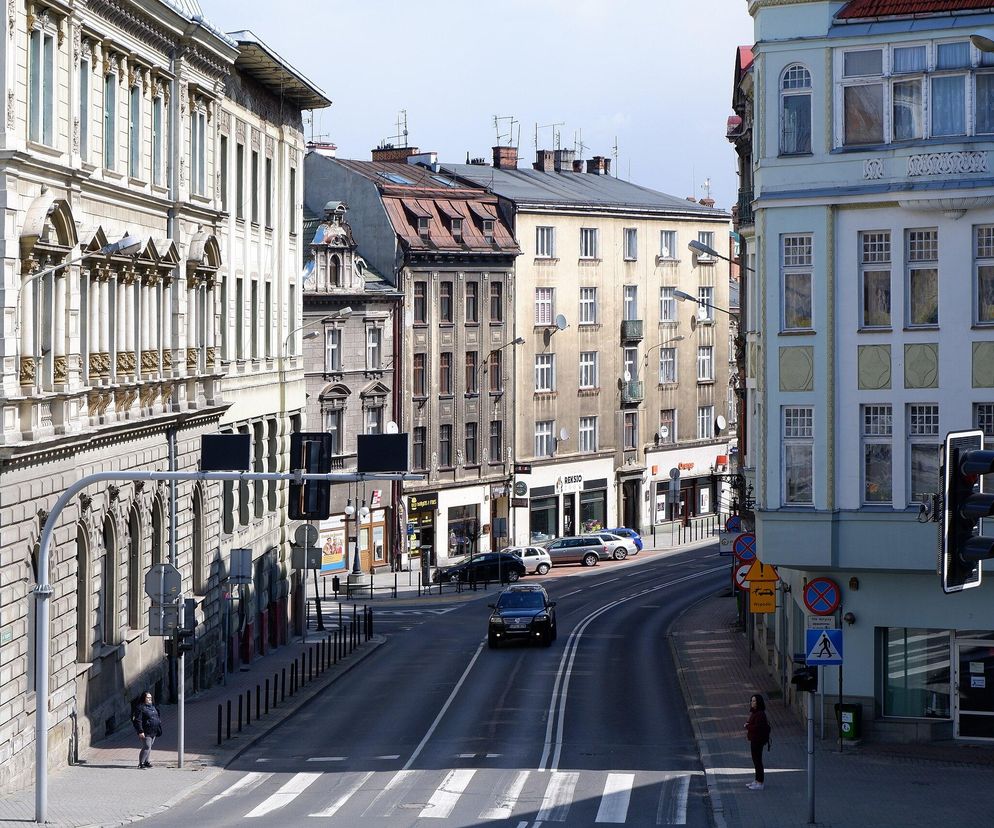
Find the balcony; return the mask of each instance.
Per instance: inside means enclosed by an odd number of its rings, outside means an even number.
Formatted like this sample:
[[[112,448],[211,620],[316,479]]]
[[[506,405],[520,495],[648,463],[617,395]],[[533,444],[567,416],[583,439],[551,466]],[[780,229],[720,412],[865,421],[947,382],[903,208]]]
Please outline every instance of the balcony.
[[[621,393],[621,399],[623,404],[632,403],[641,403],[644,399],[644,385],[642,381],[634,381],[623,382]]]
[[[643,320],[623,320],[621,324],[621,337],[623,341],[641,341],[643,338]]]
[[[754,218],[752,205],[753,197],[753,188],[739,188],[737,207],[737,220],[739,226],[751,225],[754,224]]]

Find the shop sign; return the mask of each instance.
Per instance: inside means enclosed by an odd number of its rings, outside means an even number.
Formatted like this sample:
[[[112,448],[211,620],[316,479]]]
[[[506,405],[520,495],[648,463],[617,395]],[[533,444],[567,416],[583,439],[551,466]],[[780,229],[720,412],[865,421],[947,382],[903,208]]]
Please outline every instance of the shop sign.
[[[560,494],[578,492],[583,490],[583,478],[582,474],[573,474],[569,475],[564,475],[557,479],[556,486],[556,492]]]
[[[436,511],[438,508],[438,493],[430,493],[428,494],[409,495],[408,500],[408,511],[411,513],[429,511]]]

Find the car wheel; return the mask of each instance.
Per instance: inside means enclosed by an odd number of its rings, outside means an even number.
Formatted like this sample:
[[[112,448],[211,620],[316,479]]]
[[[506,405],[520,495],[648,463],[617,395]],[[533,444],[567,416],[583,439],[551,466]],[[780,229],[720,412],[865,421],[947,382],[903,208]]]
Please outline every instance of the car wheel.
[[[613,559],[617,561],[625,560],[628,554],[627,549],[619,548],[614,551],[613,555]]]
[[[513,583],[519,580],[521,574],[516,570],[512,570],[507,574],[507,579],[509,583]]]
[[[584,555],[582,559],[582,565],[588,567],[593,566],[597,563],[599,559],[596,553],[591,552]]]
[[[545,563],[542,563],[537,566],[536,570],[537,574],[545,576],[548,573],[550,569],[549,565]]]

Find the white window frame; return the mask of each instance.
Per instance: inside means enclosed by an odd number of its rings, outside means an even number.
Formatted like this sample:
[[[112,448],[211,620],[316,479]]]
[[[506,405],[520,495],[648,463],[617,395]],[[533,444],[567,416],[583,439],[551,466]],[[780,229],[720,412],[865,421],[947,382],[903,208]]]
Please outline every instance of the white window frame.
[[[536,226],[536,245],[535,258],[548,259],[554,259],[556,256],[556,246],[555,227],[551,226]]]
[[[535,384],[534,389],[536,393],[550,393],[556,391],[555,362],[555,354],[549,353],[535,355],[535,369],[534,376]]]
[[[659,309],[660,323],[675,323],[678,321],[677,312],[677,302],[675,294],[676,287],[671,286],[662,286],[660,290]]]
[[[927,228],[906,228],[905,233],[905,323],[907,328],[936,328],[940,322],[939,294],[939,258],[940,254],[938,228],[934,227]],[[914,316],[922,310],[916,308],[916,302],[923,301],[915,295],[914,284],[914,274],[920,271],[923,275],[929,271],[935,271],[934,286],[935,318],[927,321],[915,321]]]
[[[714,435],[714,405],[699,406],[697,414],[697,440],[713,439]]]
[[[340,328],[336,327],[326,328],[325,335],[325,355],[324,359],[325,367],[325,373],[334,373],[341,372],[342,368],[342,332]]]
[[[580,298],[579,311],[579,325],[593,325],[598,324],[598,316],[597,287],[581,287],[579,293]]]
[[[867,404],[860,407],[861,459],[861,501],[863,505],[878,506],[890,506],[894,503],[893,482],[893,413],[892,406],[888,404]],[[886,463],[886,468],[881,470],[879,480],[890,482],[890,492],[884,489],[875,481],[871,480],[869,472],[871,463]],[[870,497],[869,494],[878,495],[876,490],[871,491],[872,486],[880,488],[879,496]],[[871,452],[881,452],[878,456],[871,458]]]
[[[812,87],[810,71],[803,65],[799,63],[793,63],[786,67],[781,74],[780,78],[779,125],[779,155],[784,156],[799,156],[810,155],[812,151]],[[806,98],[808,107],[807,118],[807,148],[787,147],[787,130],[786,107],[787,101],[792,98]]]
[[[588,416],[579,418],[578,439],[578,448],[580,452],[591,453],[598,451],[598,418],[595,416]]]
[[[580,259],[595,260],[599,259],[599,233],[598,228],[585,228],[580,228]]]
[[[810,406],[783,406],[781,417],[781,492],[782,502],[786,505],[797,505],[814,506],[814,408]],[[805,487],[805,476],[808,482]]]
[[[912,504],[925,503],[925,497],[916,498],[916,488],[923,487],[920,494],[924,495],[941,492],[941,485],[939,471],[943,443],[939,431],[939,405],[931,403],[912,403],[907,406],[906,418],[907,440],[907,503]],[[916,452],[930,453],[934,462],[934,471],[927,480],[916,479]]]
[[[698,346],[697,355],[697,379],[699,383],[704,382],[714,382],[714,350],[713,346],[707,345],[705,346]]]
[[[638,257],[638,237],[637,228],[631,228],[627,227],[623,229],[623,241],[624,245],[623,252],[624,261],[637,261]]]
[[[535,315],[534,322],[535,326],[543,326],[548,327],[552,325],[555,317],[555,289],[551,287],[535,287]]]
[[[782,331],[809,331],[813,329],[814,306],[813,285],[813,235],[809,233],[788,233],[780,236],[781,290],[780,322]],[[803,309],[799,306],[797,310],[791,310],[789,306],[790,300],[795,294],[807,303],[807,320],[803,315]]]
[[[659,349],[659,370],[658,372],[660,384],[674,384],[678,382],[678,370],[677,349],[674,347],[663,347]]]
[[[994,324],[994,225],[987,225],[978,225],[973,228],[974,246],[973,287],[973,320],[977,326],[989,326]]]
[[[55,100],[57,81],[58,61],[56,43],[56,34],[48,28],[38,25],[30,32],[28,47],[28,137],[30,141],[48,146],[54,146],[55,138],[54,122],[56,105]]]
[[[661,259],[672,261],[678,261],[678,234],[676,230],[660,230],[660,250],[659,255]]]
[[[892,254],[891,233],[887,230],[879,231],[862,231],[859,235],[860,265],[860,311],[859,326],[863,329],[891,329],[893,320],[893,288],[891,264]],[[880,275],[886,273],[887,292],[886,299],[886,322],[881,311],[876,311],[880,318],[870,312],[870,300],[869,291],[874,289],[874,284],[868,284],[867,278],[871,275],[874,280]]]
[[[534,452],[536,457],[540,457],[551,456],[554,452],[555,445],[553,439],[555,423],[552,419],[544,421],[536,421],[534,435]]]
[[[599,353],[596,351],[581,351],[579,357],[579,388],[583,390],[590,390],[598,387],[599,377]]]

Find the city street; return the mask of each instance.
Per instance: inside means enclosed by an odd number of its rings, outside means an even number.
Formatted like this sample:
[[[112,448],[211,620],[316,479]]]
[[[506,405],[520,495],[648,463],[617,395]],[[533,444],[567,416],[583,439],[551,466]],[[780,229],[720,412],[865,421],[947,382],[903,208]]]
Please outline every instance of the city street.
[[[361,669],[348,674],[235,760],[222,774],[148,825],[200,822],[231,826],[246,818],[258,818],[265,824],[297,824],[307,817],[323,817],[338,825],[411,826],[423,819],[445,820],[449,825],[475,825],[481,821],[509,820],[518,825],[608,823],[634,825],[707,824],[704,778],[666,638],[668,627],[682,610],[718,588],[727,576],[727,563],[709,549],[590,570],[566,566],[545,584],[557,606],[559,635],[551,647],[486,648],[487,598],[384,614],[377,629],[390,638]]]

